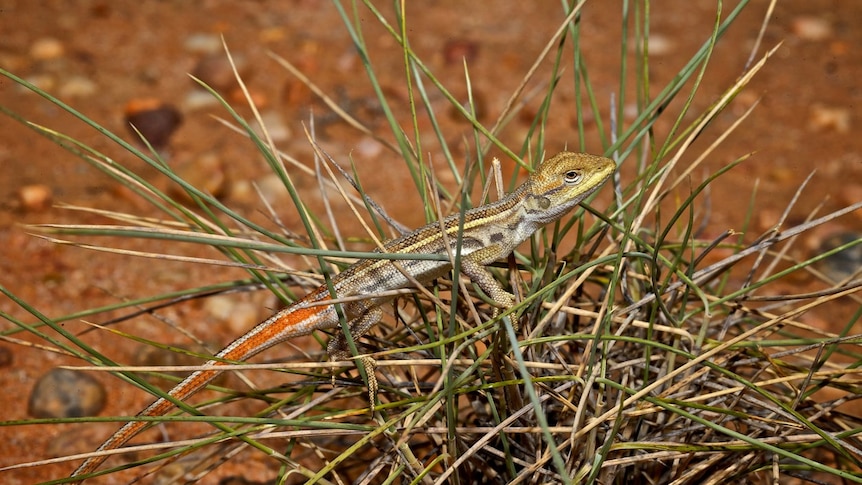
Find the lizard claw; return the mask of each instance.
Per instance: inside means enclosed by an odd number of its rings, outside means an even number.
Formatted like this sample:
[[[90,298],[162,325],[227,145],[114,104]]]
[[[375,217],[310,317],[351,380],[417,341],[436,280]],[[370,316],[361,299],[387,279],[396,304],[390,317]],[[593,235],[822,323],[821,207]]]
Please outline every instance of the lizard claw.
[[[374,410],[379,387],[375,372],[377,367],[376,360],[369,356],[360,356],[358,364],[361,365],[366,374],[368,385],[368,393],[371,411]],[[330,361],[354,360],[354,358],[350,352],[343,352],[345,351],[330,349]],[[336,376],[334,373],[331,377],[332,386],[336,387]]]
[[[492,319],[499,317],[503,311],[511,309],[515,304],[515,296],[512,294],[507,292],[503,292],[495,296],[495,300],[498,306],[494,307],[491,315]],[[513,326],[516,333],[519,329],[519,320],[516,315],[512,315],[511,320]]]
[[[498,317],[502,311],[507,310],[511,308],[515,305],[515,296],[511,293],[502,291],[495,295],[494,296],[494,301],[496,304],[492,310],[492,319]]]
[[[361,363],[365,371],[368,384],[368,393],[370,409],[373,412],[375,408],[377,395],[378,393],[379,387],[375,372],[376,370],[376,360],[369,356],[365,356],[360,358]]]

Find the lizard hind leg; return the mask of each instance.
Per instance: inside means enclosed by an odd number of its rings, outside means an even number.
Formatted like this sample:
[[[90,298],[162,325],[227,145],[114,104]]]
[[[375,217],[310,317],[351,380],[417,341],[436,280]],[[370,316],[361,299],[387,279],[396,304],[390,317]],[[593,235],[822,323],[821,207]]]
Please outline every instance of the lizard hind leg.
[[[354,342],[369,331],[371,327],[381,319],[383,313],[381,307],[375,306],[367,307],[355,318],[348,323],[351,338]],[[348,340],[348,336],[337,331],[328,344],[327,351],[332,361],[349,360],[354,359]],[[375,374],[376,362],[371,356],[361,356],[358,363],[362,365],[367,377],[370,407],[374,409],[378,388],[378,382]],[[333,375],[333,384],[334,386],[335,375]]]

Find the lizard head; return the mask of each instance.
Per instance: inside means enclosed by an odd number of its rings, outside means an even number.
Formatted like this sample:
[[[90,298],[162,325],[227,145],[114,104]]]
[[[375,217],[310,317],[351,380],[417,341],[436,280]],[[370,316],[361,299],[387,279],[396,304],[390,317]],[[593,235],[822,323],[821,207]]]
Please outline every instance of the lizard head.
[[[526,192],[525,197],[526,217],[536,223],[546,224],[557,220],[567,213],[576,205],[599,188],[609,178],[616,168],[614,161],[603,157],[582,153],[562,152],[543,162],[525,184]]]

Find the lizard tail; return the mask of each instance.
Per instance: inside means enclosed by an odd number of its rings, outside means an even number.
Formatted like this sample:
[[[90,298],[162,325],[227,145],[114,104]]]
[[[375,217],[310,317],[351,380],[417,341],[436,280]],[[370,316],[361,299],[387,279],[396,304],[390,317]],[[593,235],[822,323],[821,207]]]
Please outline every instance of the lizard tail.
[[[72,473],[71,477],[79,477],[94,472],[106,459],[111,453],[107,453],[120,447],[150,424],[149,421],[129,421],[98,447],[95,453],[106,452],[99,455],[88,458]],[[196,371],[178,384],[167,393],[176,400],[184,401],[203,388],[225,370],[219,369],[209,369]],[[176,407],[173,402],[165,398],[159,398],[138,414],[137,417],[156,417],[164,415]],[[217,361],[209,361],[206,366],[224,366],[225,362]],[[82,481],[72,483],[81,483]]]

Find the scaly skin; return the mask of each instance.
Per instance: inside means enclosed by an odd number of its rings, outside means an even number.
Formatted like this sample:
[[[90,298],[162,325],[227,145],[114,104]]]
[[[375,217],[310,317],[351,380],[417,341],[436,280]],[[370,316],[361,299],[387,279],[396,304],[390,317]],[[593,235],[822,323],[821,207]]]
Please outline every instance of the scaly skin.
[[[586,154],[563,152],[541,164],[525,183],[501,200],[466,211],[461,227],[459,213],[427,225],[383,245],[388,253],[454,254],[461,231],[461,270],[502,308],[510,308],[514,303],[514,296],[505,291],[485,266],[508,255],[542,226],[560,219],[581,201],[599,188],[611,175],[616,167],[613,160]],[[243,361],[287,339],[309,334],[316,330],[332,329],[341,326],[334,305],[307,305],[331,299],[331,292],[325,284],[264,321],[226,347],[204,365],[207,369],[194,372],[167,393],[177,400],[185,401],[223,372],[227,361]],[[337,298],[364,296],[368,298],[342,304],[354,340],[367,332],[382,317],[381,305],[393,298],[379,295],[384,291],[414,287],[401,270],[423,285],[452,270],[451,262],[438,260],[398,260],[399,269],[389,260],[368,259],[356,263],[331,279]],[[146,421],[134,421],[124,424],[95,451],[105,451],[117,449],[149,425]],[[328,345],[330,356],[336,360],[352,358],[344,334],[338,334]],[[176,407],[171,401],[160,397],[137,415],[147,417],[162,416]],[[107,456],[88,458],[71,476],[77,478],[94,472]]]

